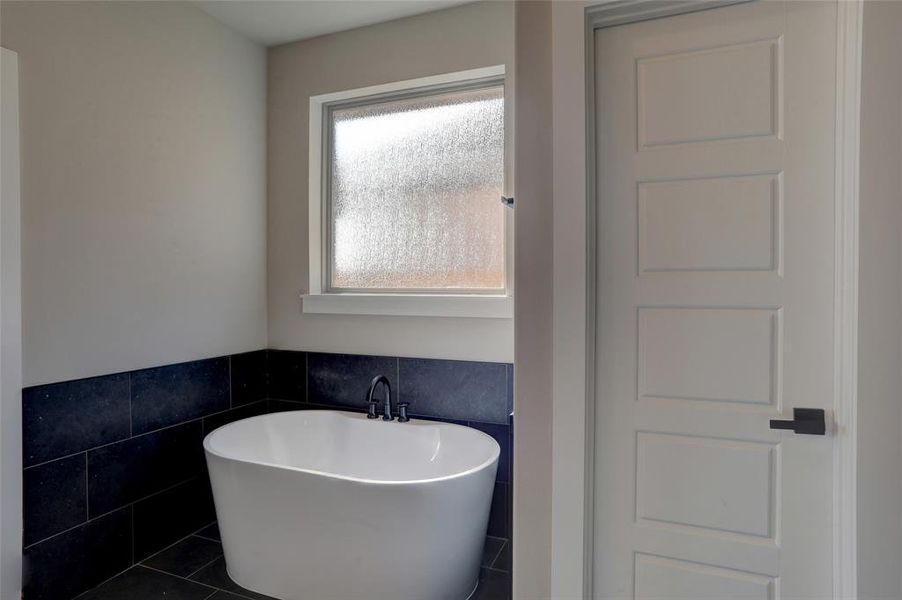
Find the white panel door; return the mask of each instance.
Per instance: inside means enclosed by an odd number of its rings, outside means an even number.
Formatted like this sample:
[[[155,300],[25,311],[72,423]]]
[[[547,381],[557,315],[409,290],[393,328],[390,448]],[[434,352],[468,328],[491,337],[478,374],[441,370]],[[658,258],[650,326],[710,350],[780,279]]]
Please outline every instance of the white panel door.
[[[726,600],[822,599],[832,597],[832,438],[769,429],[769,419],[791,418],[793,407],[831,408],[834,395],[834,135],[836,6],[833,2],[755,2],[598,30],[595,35],[598,235],[595,594],[599,598]]]

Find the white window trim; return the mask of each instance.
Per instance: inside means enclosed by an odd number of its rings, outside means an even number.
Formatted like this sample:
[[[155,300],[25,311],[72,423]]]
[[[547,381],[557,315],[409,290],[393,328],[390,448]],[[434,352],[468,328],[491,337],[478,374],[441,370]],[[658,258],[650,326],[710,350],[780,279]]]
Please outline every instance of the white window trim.
[[[309,116],[308,223],[309,269],[308,293],[302,295],[304,313],[487,318],[513,318],[513,211],[505,211],[505,294],[404,293],[374,293],[326,292],[323,288],[323,192],[322,188],[324,115],[326,106],[333,103],[361,97],[380,95],[488,78],[505,76],[505,65],[481,68],[378,85],[310,97]],[[510,181],[508,156],[510,123],[508,93],[505,97],[505,182]]]

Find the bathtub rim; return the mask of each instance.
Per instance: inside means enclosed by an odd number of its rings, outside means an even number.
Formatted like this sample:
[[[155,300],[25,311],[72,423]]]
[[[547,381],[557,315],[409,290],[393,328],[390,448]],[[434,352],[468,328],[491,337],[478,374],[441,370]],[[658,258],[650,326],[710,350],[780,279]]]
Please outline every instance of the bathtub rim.
[[[220,426],[204,436],[203,443],[204,452],[224,460],[315,475],[332,479],[364,484],[393,486],[444,482],[465,477],[484,470],[494,462],[500,462],[500,446],[494,438],[488,434],[472,427],[441,421],[411,418],[409,424],[426,424],[435,426],[467,429],[491,442],[493,451],[488,459],[471,468],[444,476],[418,479],[398,480],[370,479],[345,475],[308,468],[231,456],[218,452],[211,447],[211,438],[219,432],[247,421],[260,420],[282,414],[301,413],[329,413],[366,421],[366,414],[350,411],[323,409],[284,411],[248,417]]]

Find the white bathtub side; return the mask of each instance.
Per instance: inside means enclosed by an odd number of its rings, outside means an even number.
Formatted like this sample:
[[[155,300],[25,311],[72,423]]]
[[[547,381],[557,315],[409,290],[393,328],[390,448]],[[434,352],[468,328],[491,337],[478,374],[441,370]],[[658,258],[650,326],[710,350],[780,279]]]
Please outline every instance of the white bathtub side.
[[[205,451],[222,457],[265,465],[278,466],[359,481],[412,482],[455,477],[483,468],[497,460],[500,452],[497,442],[483,432],[459,425],[413,419],[407,423],[374,421],[359,413],[325,410],[311,410],[276,413],[248,418],[223,426],[207,436],[204,441]]]
[[[458,477],[425,482],[387,484],[362,482],[224,458],[208,451],[206,453],[228,570],[233,579],[243,587],[284,600],[339,599],[397,600],[402,599],[465,600],[472,591],[478,577],[498,458],[482,468]]]

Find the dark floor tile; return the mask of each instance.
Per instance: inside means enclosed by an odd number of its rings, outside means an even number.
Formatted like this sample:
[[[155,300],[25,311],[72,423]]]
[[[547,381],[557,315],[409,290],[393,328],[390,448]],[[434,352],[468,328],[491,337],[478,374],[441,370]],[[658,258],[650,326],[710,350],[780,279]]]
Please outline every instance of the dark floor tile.
[[[316,403],[336,406],[366,408],[366,397],[371,380],[378,375],[384,375],[389,379],[393,393],[397,399],[398,384],[397,371],[397,359],[388,357],[357,355],[310,353],[308,357],[308,400],[312,403]],[[381,400],[384,390],[380,389],[375,396]]]
[[[265,399],[267,395],[267,350],[259,350],[230,356],[231,398],[231,406],[235,407]]]
[[[510,427],[505,424],[483,423],[470,421],[469,426],[485,433],[494,438],[500,447],[500,451],[496,477],[496,481],[510,483],[511,444]]]
[[[227,411],[203,418],[203,433],[205,435],[226,424],[246,418],[263,414],[269,413],[266,399],[245,405]]]
[[[209,539],[219,541],[221,541],[221,535],[218,527],[218,523],[214,522],[196,532],[195,535]]]
[[[271,600],[271,597],[247,590],[232,581],[227,572],[226,565],[224,558],[219,558],[214,562],[191,576],[190,579],[202,583],[255,600]]]
[[[76,600],[205,600],[214,592],[212,588],[140,566],[132,568],[77,598]]]
[[[221,556],[223,552],[221,543],[195,536],[190,536],[143,561],[144,565],[164,572],[183,577],[187,577]]]
[[[482,567],[491,567],[498,556],[505,543],[505,540],[501,538],[487,537],[484,546],[481,564]]]
[[[506,540],[497,557],[491,565],[491,568],[509,573],[511,572],[511,544],[510,540]]]
[[[208,484],[204,478],[199,478],[155,495],[134,504],[134,544],[135,560],[140,561],[155,553],[197,530],[214,519],[214,510]]]
[[[132,563],[131,506],[89,522],[24,549],[25,571],[24,597],[30,600],[65,600],[91,588],[129,567]]]
[[[410,413],[490,423],[506,423],[508,416],[507,403],[506,364],[497,363],[401,358],[399,365],[400,395],[401,401],[410,403]]]
[[[213,595],[209,600],[247,600],[247,596],[240,596],[233,593],[220,590]]]
[[[481,573],[479,585],[476,592],[470,600],[510,600],[511,596],[511,579],[509,574],[487,569],[483,569]]]
[[[489,536],[505,538],[510,538],[508,511],[508,493],[509,489],[508,484],[496,482],[493,495],[487,533]]]
[[[230,407],[229,357],[223,357],[131,372],[133,434],[138,434],[223,411]]]
[[[88,473],[89,507],[91,516],[103,514],[174,485],[205,473],[202,446],[202,425],[199,420],[138,436],[99,448],[88,452]]]
[[[85,522],[87,518],[85,454],[81,453],[69,457],[60,459],[25,469],[23,475],[24,545],[29,545]]]
[[[269,350],[267,356],[268,380],[267,394],[269,398],[302,402],[306,400],[306,352],[283,350]]]
[[[25,467],[126,438],[130,435],[130,422],[129,385],[127,373],[25,388],[23,392],[23,438]]]

